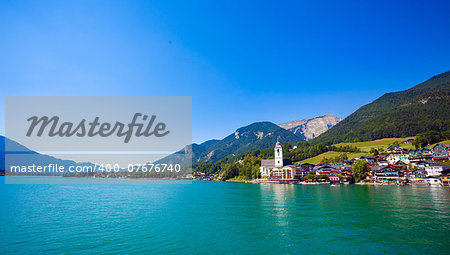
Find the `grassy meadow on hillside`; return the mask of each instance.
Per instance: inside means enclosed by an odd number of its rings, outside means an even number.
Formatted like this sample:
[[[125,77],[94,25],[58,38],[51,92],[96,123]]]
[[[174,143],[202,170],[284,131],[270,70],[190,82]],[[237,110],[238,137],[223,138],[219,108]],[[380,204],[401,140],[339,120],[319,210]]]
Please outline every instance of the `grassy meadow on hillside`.
[[[346,152],[341,152],[329,151],[316,156],[311,158],[306,159],[302,161],[299,162],[302,163],[307,163],[316,164],[314,165],[321,163],[321,162],[324,158],[328,158],[328,159],[337,157],[338,156]],[[362,153],[347,153],[348,160],[349,159],[356,158],[369,154],[365,152],[360,152]]]
[[[371,155],[370,152],[371,149],[385,150],[396,141],[400,143],[400,142],[415,137],[409,137],[405,138],[387,138],[371,141],[365,142],[343,143],[336,144],[336,146],[351,146],[359,148],[361,152],[355,153],[347,153],[347,157],[350,159],[360,157],[364,155]],[[319,164],[324,158],[333,158],[339,156],[342,152],[329,151],[316,156],[299,162],[304,163]],[[415,147],[410,143],[408,144],[400,144],[401,147],[407,149],[412,149]],[[441,143],[446,143],[450,141],[444,141]]]
[[[414,139],[414,137],[408,137],[406,138],[386,138],[372,141],[362,142],[346,143],[342,143],[336,144],[336,146],[340,146],[349,145],[358,147],[361,151],[365,152],[369,152],[372,148],[376,149],[380,149],[381,148],[384,150],[396,141],[400,143],[402,141],[409,139]],[[400,147],[407,149],[413,149],[414,147],[411,142],[407,144],[400,144]]]

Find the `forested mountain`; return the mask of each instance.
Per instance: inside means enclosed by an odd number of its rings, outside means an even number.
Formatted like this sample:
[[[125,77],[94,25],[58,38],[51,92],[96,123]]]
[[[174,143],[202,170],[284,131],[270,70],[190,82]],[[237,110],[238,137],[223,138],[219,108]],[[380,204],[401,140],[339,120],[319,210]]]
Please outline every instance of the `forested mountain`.
[[[413,136],[422,132],[433,130],[440,132],[450,130],[450,71],[435,76],[428,80],[407,90],[393,93],[387,93],[371,103],[364,106],[312,141],[315,145],[319,143],[332,144],[342,142],[365,141],[383,138]]]
[[[288,142],[292,144],[296,144],[303,139],[289,131],[284,129],[273,123],[269,122],[257,122],[238,129],[233,133],[221,140],[211,140],[200,144],[194,144],[187,146],[183,149],[160,160],[156,163],[178,163],[187,164],[191,155],[193,163],[200,162],[216,162],[221,159],[240,154],[249,151],[268,148],[274,145],[278,139],[283,144]]]

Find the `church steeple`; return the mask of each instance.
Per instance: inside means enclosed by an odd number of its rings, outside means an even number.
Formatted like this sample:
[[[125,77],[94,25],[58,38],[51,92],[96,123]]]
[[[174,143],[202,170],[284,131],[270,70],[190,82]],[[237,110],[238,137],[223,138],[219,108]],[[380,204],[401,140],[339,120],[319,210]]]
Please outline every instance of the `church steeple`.
[[[277,142],[274,149],[275,161],[275,167],[283,167],[283,156],[282,147],[277,137]]]

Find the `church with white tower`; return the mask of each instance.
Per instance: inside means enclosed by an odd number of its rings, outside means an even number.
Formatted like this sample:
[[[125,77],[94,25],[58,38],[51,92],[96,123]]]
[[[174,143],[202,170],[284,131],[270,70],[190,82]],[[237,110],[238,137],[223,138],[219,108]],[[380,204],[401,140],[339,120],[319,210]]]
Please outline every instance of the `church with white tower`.
[[[292,179],[294,176],[294,172],[293,174],[292,167],[284,166],[283,154],[283,150],[281,145],[279,141],[277,139],[277,142],[274,148],[274,159],[265,159],[261,160],[260,173],[262,178],[275,177],[281,178],[284,179]]]

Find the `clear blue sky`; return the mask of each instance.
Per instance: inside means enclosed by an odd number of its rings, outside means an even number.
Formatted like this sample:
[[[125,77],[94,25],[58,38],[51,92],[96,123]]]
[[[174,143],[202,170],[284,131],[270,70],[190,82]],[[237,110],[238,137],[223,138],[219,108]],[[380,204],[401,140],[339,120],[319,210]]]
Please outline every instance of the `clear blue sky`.
[[[406,89],[436,74],[450,70],[450,1],[198,1],[2,1],[0,3],[0,67],[1,109],[2,113],[0,133],[4,134],[4,95],[193,95],[193,142],[200,142],[213,138],[222,138],[240,127],[254,122],[267,120],[277,123],[326,114],[334,114],[343,118],[385,93]]]

